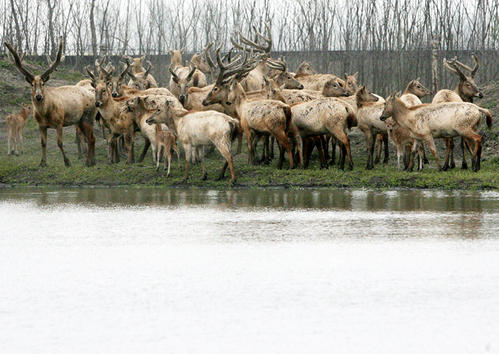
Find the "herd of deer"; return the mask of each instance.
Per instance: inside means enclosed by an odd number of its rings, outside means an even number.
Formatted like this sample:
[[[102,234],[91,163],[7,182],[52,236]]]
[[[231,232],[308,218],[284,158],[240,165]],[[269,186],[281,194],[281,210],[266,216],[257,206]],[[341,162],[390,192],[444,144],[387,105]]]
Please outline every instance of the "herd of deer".
[[[280,152],[278,167],[282,167],[286,153],[291,168],[298,164],[307,168],[313,148],[317,147],[322,168],[336,162],[335,151],[339,145],[339,166],[342,170],[347,159],[349,169],[353,168],[348,131],[355,126],[365,134],[368,156],[367,169],[372,169],[380,157],[383,143],[385,148],[385,164],[388,159],[388,137],[396,145],[399,170],[402,157],[405,169],[412,170],[416,159],[419,171],[427,161],[424,150],[425,142],[429,147],[440,170],[455,167],[453,155],[453,137],[461,137],[463,168],[467,168],[465,150],[470,151],[473,171],[480,170],[482,137],[479,133],[479,125],[483,115],[489,128],[493,122],[490,112],[472,103],[474,98],[483,96],[473,79],[480,64],[474,54],[475,68],[464,65],[455,58],[444,61],[444,66],[460,78],[456,90],[442,90],[436,93],[431,104],[422,104],[421,98],[432,93],[417,80],[410,81],[403,93],[391,94],[386,100],[357,84],[358,73],[341,78],[331,74],[317,74],[307,62],[302,63],[295,73],[288,72],[285,60],[270,58],[272,39],[257,32],[254,41],[240,34],[231,40],[234,48],[222,58],[219,46],[216,50],[216,65],[211,56],[211,45],[192,57],[190,65],[184,66],[182,59],[183,50],[171,50],[170,89],[160,88],[151,73],[152,64],[144,58],[123,57],[121,71],[103,59],[95,61],[95,70],[86,67],[89,78],[71,86],[49,87],[44,86],[62,59],[63,42],[61,37],[56,59],[42,75],[35,75],[26,68],[23,59],[9,43],[5,43],[10,53],[10,58],[32,88],[32,108],[41,133],[42,156],[40,166],[46,166],[47,128],[56,128],[59,148],[68,167],[70,163],[63,148],[62,133],[64,126],[76,125],[82,141],[88,145],[87,166],[95,165],[94,120],[100,121],[103,133],[107,129],[108,158],[110,163],[119,162],[120,149],[126,149],[128,163],[134,163],[134,136],[139,130],[146,142],[139,160],[143,160],[150,146],[157,169],[163,157],[169,176],[172,150],[178,154],[177,140],[181,141],[185,155],[184,180],[188,178],[189,162],[201,162],[204,180],[208,175],[203,161],[205,145],[214,145],[226,161],[219,176],[223,178],[228,166],[233,183],[236,178],[231,151],[232,141],[239,136],[238,153],[241,149],[243,135],[247,139],[248,163],[256,163],[255,150],[258,140],[264,142],[260,162],[269,162],[273,157],[275,140]],[[30,113],[31,107],[25,105],[20,114],[8,116],[9,154],[12,152],[10,142],[13,135],[16,154],[18,134],[22,144],[22,130]],[[447,151],[443,166],[437,155],[434,138],[445,138]],[[376,140],[379,145],[376,160],[374,154]]]

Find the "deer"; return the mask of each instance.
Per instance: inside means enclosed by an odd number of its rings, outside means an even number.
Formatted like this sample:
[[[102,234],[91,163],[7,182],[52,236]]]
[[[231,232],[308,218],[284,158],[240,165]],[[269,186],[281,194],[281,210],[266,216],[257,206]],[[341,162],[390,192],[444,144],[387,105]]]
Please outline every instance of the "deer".
[[[139,58],[132,58],[128,56],[123,56],[123,59],[130,64],[131,71],[129,74],[131,78],[128,83],[128,86],[132,87],[137,81],[135,80],[141,80],[147,83],[140,82],[145,88],[150,88],[159,87],[154,77],[150,73],[151,67],[152,69],[152,64],[148,61],[146,61],[145,55]],[[142,64],[147,62],[148,68],[146,69]]]
[[[223,113],[215,111],[209,111],[193,112],[177,106],[172,105],[171,101],[166,99],[163,105],[154,112],[146,121],[148,125],[165,123],[181,142],[185,153],[185,168],[183,180],[184,184],[188,179],[189,171],[189,162],[200,159],[203,173],[202,180],[206,180],[208,175],[204,162],[203,150],[206,145],[214,145],[226,161],[223,166],[218,179],[223,179],[228,165],[230,171],[232,184],[236,183],[236,176],[230,149],[232,141],[238,129],[239,122],[235,119]]]
[[[406,145],[411,145],[412,147],[413,140],[410,135],[406,128],[399,126],[393,119],[389,119],[385,121],[387,128],[388,135],[396,147],[397,151],[397,166],[400,171],[400,159],[404,154]],[[407,85],[400,98],[408,106],[422,105],[421,99],[427,95],[431,94],[431,91],[425,87],[420,83],[419,78],[410,81]],[[418,150],[420,163],[427,164],[428,162],[425,153],[423,144]],[[378,160],[381,153],[380,149],[381,143],[378,146],[378,155],[375,161]],[[407,168],[408,159],[404,157],[405,168]]]
[[[277,70],[277,73],[272,78],[275,83],[280,86],[283,86],[284,89],[296,89],[300,90],[303,89],[303,85],[290,74],[287,68],[287,64],[284,58],[277,60],[268,58],[267,61],[267,65],[272,69]]]
[[[135,74],[135,73],[128,71],[127,72],[131,79],[128,86],[140,90],[144,90],[153,88],[157,88],[158,86],[155,81],[150,75],[150,71],[152,68],[152,64],[147,60],[147,69],[143,72]]]
[[[337,79],[342,87],[346,88],[345,81],[335,75],[331,74],[317,74],[311,67],[309,63],[303,62],[299,67],[294,77],[296,79],[303,85],[304,89],[313,90],[322,92],[324,87],[325,83],[333,79]],[[351,78],[355,80],[356,85],[356,78]]]
[[[176,153],[178,160],[179,158],[179,150],[176,141],[176,137],[174,133],[168,129],[163,129],[160,124],[155,124],[156,140],[157,145],[156,166],[156,170],[160,169],[159,168],[161,157],[165,158],[164,159],[164,170],[167,170],[167,174],[166,178],[170,176],[170,169],[171,165],[172,151]]]
[[[411,156],[408,168],[412,172],[414,156],[420,142],[425,141],[429,146],[431,151],[435,158],[438,169],[443,170],[437,154],[435,144],[433,138],[462,136],[473,141],[475,145],[472,154],[472,168],[476,173],[480,168],[481,148],[482,136],[476,132],[482,116],[486,117],[487,127],[492,127],[492,116],[489,110],[480,107],[472,103],[462,102],[455,102],[421,105],[409,107],[398,97],[393,94],[386,100],[384,109],[381,116],[381,120],[385,120],[390,116],[399,124],[410,132],[411,136],[415,141],[411,149]]]
[[[93,124],[96,113],[96,109],[94,101],[94,96],[90,90],[80,86],[76,86],[44,87],[49,80],[52,73],[57,67],[61,60],[64,42],[61,36],[59,46],[56,58],[48,68],[40,75],[34,75],[23,65],[17,52],[7,41],[5,45],[12,55],[16,66],[18,70],[25,78],[32,88],[31,93],[34,117],[38,124],[41,136],[42,156],[40,166],[43,167],[47,165],[46,160],[46,153],[47,131],[48,128],[56,129],[58,146],[62,154],[64,160],[65,166],[69,167],[71,164],[64,151],[62,136],[64,126],[78,125],[85,136],[88,144],[88,151],[86,165],[91,166],[95,165],[95,139],[93,129]]]
[[[472,53],[472,57],[476,65],[472,68],[458,61],[456,57],[451,60],[443,59],[443,65],[447,70],[459,78],[459,82],[454,90],[443,89],[437,92],[433,98],[432,103],[454,102],[468,102],[473,103],[474,98],[483,98],[483,94],[479,89],[474,79],[480,65],[477,55]],[[455,164],[453,151],[454,145],[453,139],[449,138],[445,138],[446,150],[446,157],[443,168],[445,170],[454,168]],[[462,162],[461,169],[467,169],[468,167],[465,156],[464,144],[465,140],[461,138]],[[467,76],[461,69],[470,72]],[[468,148],[470,144],[467,142]]]
[[[243,62],[235,61],[227,65],[223,64],[219,53],[220,47],[216,51],[217,57],[217,61],[220,71],[215,85],[203,102],[204,105],[219,103],[228,111],[232,111],[238,116],[241,123],[241,127],[246,137],[248,146],[248,163],[255,163],[252,135],[272,135],[282,147],[278,167],[282,168],[285,150],[288,154],[289,158],[289,167],[294,169],[294,162],[288,135],[297,142],[300,158],[300,165],[302,165],[303,157],[301,149],[301,139],[296,128],[292,122],[291,107],[283,102],[268,99],[252,101],[247,98],[245,91],[240,82],[246,74],[252,71],[256,64],[258,64],[258,59],[252,57],[252,62],[248,65],[246,52]]]
[[[181,50],[170,50],[171,58],[171,64],[169,67],[169,71],[171,75],[170,80],[170,90],[175,97],[177,97],[182,104],[187,100],[188,90],[191,87],[203,87],[207,85],[206,77],[204,73],[197,69],[196,65],[192,65],[189,67],[182,66],[182,57],[183,49]]]
[[[195,53],[191,58],[190,63],[203,73],[206,77],[210,76],[211,80],[216,76],[208,57],[210,48],[213,46],[213,42],[209,42],[206,46],[201,53]]]
[[[21,153],[24,154],[23,131],[27,123],[29,116],[32,112],[32,107],[28,104],[23,104],[20,112],[16,114],[10,114],[6,117],[6,121],[8,133],[8,155],[14,154],[17,155],[19,154],[18,149],[18,138],[20,143]],[[13,149],[11,149],[11,142],[13,139]]]

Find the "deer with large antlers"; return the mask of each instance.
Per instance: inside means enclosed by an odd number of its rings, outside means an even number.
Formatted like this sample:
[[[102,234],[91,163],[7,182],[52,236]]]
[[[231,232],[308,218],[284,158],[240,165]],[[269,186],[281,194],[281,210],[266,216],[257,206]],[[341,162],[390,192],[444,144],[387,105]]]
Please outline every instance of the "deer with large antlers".
[[[247,52],[253,52],[258,54],[259,62],[253,70],[251,70],[241,82],[242,87],[246,92],[259,90],[263,88],[264,84],[264,77],[268,75],[271,69],[267,64],[267,59],[269,58],[272,47],[272,39],[270,29],[268,25],[265,26],[269,37],[266,37],[254,28],[257,39],[253,41],[244,36],[241,32],[238,31],[239,43],[236,38],[231,38],[231,42],[235,48]],[[258,43],[258,39],[264,43],[264,44]]]
[[[459,82],[454,90],[443,89],[437,92],[432,101],[432,103],[454,102],[468,102],[473,103],[474,98],[483,98],[483,95],[475,82],[474,78],[480,65],[478,58],[475,54],[471,54],[475,64],[473,68],[472,68],[458,61],[456,57],[450,60],[443,58],[443,65],[447,70],[459,78]],[[455,164],[453,151],[454,145],[452,138],[445,138],[446,148],[447,149],[445,163],[444,161],[443,169],[454,168]],[[463,138],[461,139],[462,161],[462,169],[467,169],[467,164],[465,156],[464,142],[466,142],[469,150],[470,142]],[[469,73],[467,76],[463,71],[463,70]]]
[[[70,161],[64,152],[62,136],[64,126],[78,125],[86,137],[88,145],[87,166],[95,165],[95,139],[93,129],[93,124],[96,114],[96,110],[93,92],[84,87],[76,85],[72,86],[48,87],[45,86],[49,79],[52,73],[57,67],[61,60],[63,48],[63,40],[61,36],[56,58],[45,72],[40,75],[35,75],[24,66],[16,50],[12,47],[10,43],[4,42],[7,48],[13,56],[16,67],[25,78],[32,88],[31,92],[34,116],[35,119],[38,123],[41,136],[42,156],[40,166],[46,166],[46,155],[47,129],[50,128],[56,129],[58,146],[63,156],[64,162],[66,166],[70,166]]]
[[[285,151],[288,153],[290,169],[294,167],[293,155],[292,155],[290,142],[288,136],[295,140],[298,146],[300,158],[300,164],[302,164],[301,139],[297,130],[292,121],[290,106],[282,102],[268,99],[252,101],[248,99],[240,82],[258,63],[259,58],[252,58],[248,63],[246,51],[243,60],[240,58],[227,65],[223,64],[219,54],[220,48],[217,48],[217,62],[220,69],[220,73],[214,87],[202,103],[206,105],[217,103],[221,103],[226,110],[235,112],[240,120],[242,128],[247,140],[248,146],[248,160],[250,164],[255,162],[252,136],[271,135],[277,140],[281,147],[281,151],[279,163],[279,168],[282,168],[283,160]]]

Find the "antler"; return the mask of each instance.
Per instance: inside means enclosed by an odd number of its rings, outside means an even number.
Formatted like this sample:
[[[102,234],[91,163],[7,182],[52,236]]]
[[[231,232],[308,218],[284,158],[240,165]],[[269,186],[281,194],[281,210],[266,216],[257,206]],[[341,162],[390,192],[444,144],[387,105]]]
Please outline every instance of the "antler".
[[[179,78],[176,74],[172,69],[172,65],[170,65],[169,68],[169,72],[170,72],[175,83],[178,83],[179,79]]]
[[[148,59],[147,62],[146,62],[148,66],[143,76],[144,80],[147,79],[148,74],[149,76],[150,71],[152,68],[152,64]]]
[[[459,67],[455,62],[456,61],[451,61],[453,62],[448,62],[449,66],[454,70],[453,72],[457,74],[462,81],[466,81],[467,79],[466,75],[461,71]]]
[[[470,67],[458,61],[456,57],[452,60],[454,64],[458,65],[458,66],[467,71],[470,72],[471,77],[474,78],[475,75],[480,65],[477,55],[474,53],[472,53],[472,57],[475,63],[475,65],[473,69]]]
[[[224,65],[223,61],[220,57],[220,52],[221,46],[219,46],[216,51],[216,58],[218,66],[220,71],[217,79],[217,83],[220,84],[227,82],[227,79],[236,74],[247,61],[247,52],[244,52],[244,59],[241,64],[241,57],[239,56],[234,60],[226,65]]]
[[[130,62],[126,61],[124,64],[124,69],[119,76],[118,82],[119,80],[119,82],[123,81],[127,73],[128,71],[129,73]]]
[[[8,49],[12,56],[13,61],[15,65],[18,69],[24,76],[26,80],[31,85],[34,79],[34,75],[23,66],[22,61],[17,52],[12,46],[9,42],[4,42],[4,44]]]
[[[45,82],[49,80],[50,76],[51,73],[56,69],[60,62],[62,57],[62,55],[63,47],[64,43],[62,35],[59,39],[59,47],[57,55],[55,60],[45,72],[40,76],[43,81]]]
[[[269,59],[271,58],[267,59],[267,65],[271,68],[284,72],[288,71],[287,70],[287,64],[283,58],[279,59]]]
[[[240,32],[238,32],[240,39],[242,43],[249,46],[250,47],[254,48],[255,51],[261,52],[269,54],[271,52],[272,46],[272,41],[269,27],[266,24],[266,28],[269,34],[268,38],[264,36],[260,33],[254,28],[256,34],[258,38],[262,39],[266,44],[267,45],[261,45],[247,38]],[[234,43],[233,39],[231,37],[231,42],[232,40],[233,44],[237,44],[238,43]],[[241,46],[239,44],[239,50]]]
[[[192,77],[196,70],[197,69],[195,65],[194,64],[191,68],[191,70],[186,78],[186,79],[188,83],[192,78]]]

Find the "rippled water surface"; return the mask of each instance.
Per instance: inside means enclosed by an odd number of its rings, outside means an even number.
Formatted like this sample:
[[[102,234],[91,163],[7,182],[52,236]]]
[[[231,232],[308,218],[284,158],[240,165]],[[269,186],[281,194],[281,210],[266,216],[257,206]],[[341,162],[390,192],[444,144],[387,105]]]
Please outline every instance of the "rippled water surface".
[[[270,190],[209,191],[203,190],[117,189],[0,189],[0,353],[406,353],[499,353],[499,192]]]

